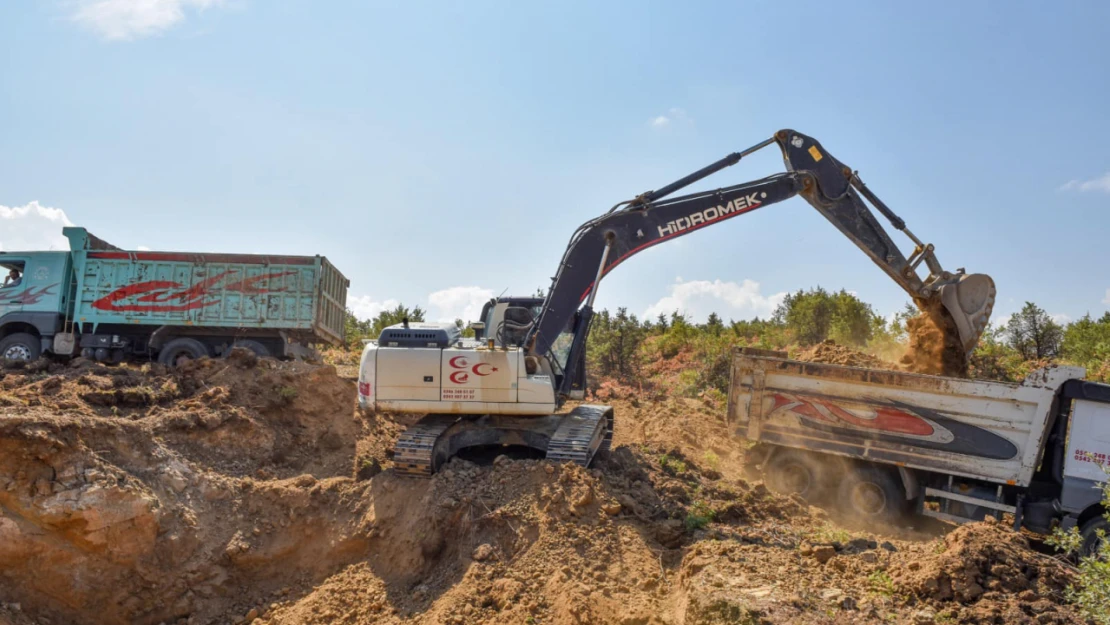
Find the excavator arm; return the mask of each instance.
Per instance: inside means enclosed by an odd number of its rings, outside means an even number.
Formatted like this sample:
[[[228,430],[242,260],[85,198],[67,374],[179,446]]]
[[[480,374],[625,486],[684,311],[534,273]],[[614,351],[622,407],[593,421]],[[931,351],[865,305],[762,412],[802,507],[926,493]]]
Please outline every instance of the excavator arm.
[[[550,355],[558,336],[571,329],[571,343],[559,389],[566,396],[579,376],[598,283],[602,277],[633,254],[660,243],[798,195],[804,198],[904,289],[921,309],[944,318],[942,322],[955,329],[965,353],[974,349],[989,319],[995,295],[993,280],[984,274],[947,273],[936,259],[932,244],[923,244],[889,208],[864,185],[858,174],[828,153],[816,140],[792,130],[781,130],[770,139],[741,152],[734,153],[657,191],[650,191],[613,207],[610,211],[581,225],[571,238],[540,313],[524,342],[532,354]],[[787,171],[748,183],[667,199],[672,193],[734,164],[747,155],[775,143],[782,151]],[[908,258],[901,252],[865,203],[865,199],[915,244]],[[917,270],[923,263],[929,273],[922,279]]]

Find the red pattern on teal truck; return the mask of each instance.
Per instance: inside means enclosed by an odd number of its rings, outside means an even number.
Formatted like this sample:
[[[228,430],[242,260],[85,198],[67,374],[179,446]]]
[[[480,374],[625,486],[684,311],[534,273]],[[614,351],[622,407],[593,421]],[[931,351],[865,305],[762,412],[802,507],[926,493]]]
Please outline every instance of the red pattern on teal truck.
[[[9,296],[5,295],[4,299],[13,304],[30,305],[39,304],[46,296],[57,295],[52,290],[59,286],[59,282],[43,287],[30,287],[21,292]]]
[[[195,336],[235,334],[239,329],[270,330],[270,334],[255,334],[302,342],[342,342],[348,280],[322,256],[129,251],[115,248],[78,227],[65,227],[62,232],[70,241],[70,251],[0,252],[0,265],[20,270],[23,282],[15,287],[0,288],[0,327],[13,323],[35,327],[45,340],[64,327],[75,327],[79,334],[97,333],[103,326],[118,334],[122,325],[135,335],[165,327],[189,326]]]
[[[91,306],[99,310],[117,312],[182,312],[217,305],[221,301],[212,295],[215,289],[229,293],[262,294],[287,292],[287,287],[272,289],[259,286],[259,282],[295,275],[297,271],[279,271],[243,279],[220,286],[221,282],[236,272],[226,271],[187,288],[179,282],[157,280],[138,282],[119,288],[105,296],[94,301]],[[130,299],[132,303],[124,303]]]

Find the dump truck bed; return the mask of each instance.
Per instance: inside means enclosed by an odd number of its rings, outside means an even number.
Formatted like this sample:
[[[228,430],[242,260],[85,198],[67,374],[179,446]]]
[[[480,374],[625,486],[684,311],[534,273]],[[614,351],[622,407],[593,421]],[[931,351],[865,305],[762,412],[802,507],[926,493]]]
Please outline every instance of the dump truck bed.
[[[276,329],[305,341],[337,344],[343,341],[347,280],[325,257],[239,254],[212,254],[122,250],[106,244],[78,228],[64,229],[71,242],[75,288],[73,320],[94,325],[109,324],[191,326],[201,328]]]
[[[1020,384],[981,381],[795,361],[782,358],[759,356],[739,350],[733,353],[728,410],[729,427],[738,435],[756,441],[847,456],[946,474],[959,475],[1005,484],[1028,485],[1038,463],[1059,388],[1069,379],[1084,377],[1085,369],[1073,367],[1050,367],[1034,372]]]

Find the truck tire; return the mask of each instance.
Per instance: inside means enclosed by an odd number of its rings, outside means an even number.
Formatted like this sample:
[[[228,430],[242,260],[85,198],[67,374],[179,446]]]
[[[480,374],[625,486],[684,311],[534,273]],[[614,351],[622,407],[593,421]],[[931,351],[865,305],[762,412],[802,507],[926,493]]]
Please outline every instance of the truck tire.
[[[839,486],[837,495],[842,512],[854,519],[867,522],[879,522],[892,524],[902,519],[908,511],[909,505],[899,481],[891,472],[874,467],[857,467],[850,470]]]
[[[824,477],[828,472],[821,462],[811,454],[793,450],[787,450],[772,454],[764,469],[767,485],[771,490],[785,494],[797,494],[809,501],[815,501],[824,491]]]
[[[158,357],[158,362],[164,366],[172,368],[191,360],[199,359],[210,355],[206,345],[195,339],[185,337],[172,340],[165,344],[160,351]]]
[[[239,348],[244,348],[251,351],[261,358],[270,357],[271,355],[265,345],[257,341],[248,339],[235,341],[232,345],[230,349]]]
[[[1082,541],[1080,552],[1080,556],[1091,556],[1096,554],[1101,547],[1104,539],[1099,537],[1098,530],[1102,530],[1105,536],[1110,540],[1110,523],[1104,515],[1099,515],[1085,522],[1080,529],[1080,534]]]
[[[39,338],[29,333],[14,333],[0,340],[0,360],[12,360],[31,361],[35,360],[41,356],[41,342]]]

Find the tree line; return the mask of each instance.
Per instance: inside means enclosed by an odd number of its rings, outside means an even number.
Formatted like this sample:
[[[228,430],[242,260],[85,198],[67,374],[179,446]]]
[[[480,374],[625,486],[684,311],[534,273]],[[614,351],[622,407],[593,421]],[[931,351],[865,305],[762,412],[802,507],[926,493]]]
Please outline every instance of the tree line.
[[[721,387],[721,376],[727,377],[727,355],[734,344],[792,352],[829,340],[894,361],[906,343],[906,321],[919,311],[909,303],[889,321],[876,313],[873,307],[845,290],[829,291],[819,287],[789,294],[768,319],[725,320],[713,312],[702,324],[677,311],[642,320],[622,306],[614,311],[602,310],[595,315],[587,347],[590,376],[631,380],[643,376],[645,364],[661,359],[670,359],[684,351],[700,371],[692,382]],[[1031,371],[1052,361],[1086,366],[1089,378],[1110,381],[1110,312],[1097,318],[1087,315],[1075,321],[1059,322],[1034,303],[1028,302],[1002,325],[989,325],[971,359],[971,372],[974,377],[1018,382]],[[346,324],[348,342],[354,349],[365,339],[377,338],[381,330],[406,318],[413,322],[424,321],[426,310],[399,304],[368,319],[360,319],[348,310]],[[461,319],[455,321],[467,336],[472,334]]]

